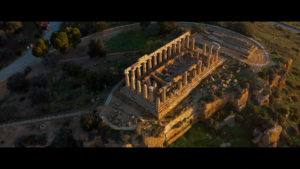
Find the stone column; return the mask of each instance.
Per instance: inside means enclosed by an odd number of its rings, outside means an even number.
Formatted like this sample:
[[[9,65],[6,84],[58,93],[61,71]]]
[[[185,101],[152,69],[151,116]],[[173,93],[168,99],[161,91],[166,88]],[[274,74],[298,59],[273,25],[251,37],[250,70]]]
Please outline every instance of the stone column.
[[[151,86],[151,82],[150,78],[146,80],[148,81],[146,82],[147,84],[147,86]]]
[[[210,55],[208,56],[207,57],[207,63],[206,67],[209,68],[210,64],[211,55]]]
[[[141,84],[139,80],[137,82],[137,93],[140,94],[141,94]]]
[[[135,78],[133,77],[131,77],[131,89],[134,90],[135,90]]]
[[[187,70],[184,74],[183,81],[183,86],[187,85]]]
[[[189,48],[189,40],[190,36],[188,35],[186,38],[186,48]]]
[[[160,98],[156,98],[156,107],[159,108],[160,104]]]
[[[126,86],[129,87],[130,87],[129,76],[129,72],[124,72],[125,76]]]
[[[131,77],[134,77],[135,79],[135,69],[131,69]]]
[[[197,72],[194,68],[193,73],[193,78],[196,78],[196,73],[197,75],[196,71]]]
[[[165,87],[161,88],[163,89],[162,94],[162,102],[164,103],[166,100],[166,88]]]
[[[137,78],[140,78],[141,74],[141,69],[139,68],[143,65],[139,65],[137,68]]]
[[[192,50],[194,50],[195,42],[195,38],[192,38],[192,45],[191,43],[192,47]]]
[[[199,60],[200,59],[199,56],[199,52],[197,50],[196,54],[196,58]]]
[[[146,67],[146,62],[147,61],[143,62],[143,75],[147,72]]]
[[[179,91],[180,90],[182,89],[182,81],[179,81],[178,84]]]
[[[172,51],[173,55],[176,54],[176,44],[172,44],[173,53]]]
[[[155,92],[157,88],[157,84],[154,80],[153,83],[153,88]]]
[[[161,63],[162,61],[162,51],[161,51],[157,54],[159,55],[158,60],[159,60],[158,63]]]
[[[151,87],[148,87],[149,91],[149,95],[150,101],[152,104],[154,100],[153,95],[153,86],[149,86]]]
[[[218,61],[218,55],[219,49],[217,49],[216,52],[215,57],[215,61]]]
[[[167,60],[167,50],[165,49],[163,49],[163,56],[164,60]]]
[[[182,38],[182,40],[181,49],[184,50],[185,48],[185,42],[186,44],[185,39],[186,38]]]
[[[203,56],[206,56],[206,43],[204,43],[203,50]]]
[[[151,71],[152,68],[151,59],[148,59],[148,71]]]
[[[198,70],[198,76],[201,72],[202,61],[199,61],[198,64],[197,68]]]
[[[212,54],[212,50],[214,45],[212,44],[210,47],[209,56],[213,55]]]
[[[153,57],[153,67],[156,67],[157,63],[157,55],[156,53]]]
[[[144,84],[143,91],[143,96],[146,100],[148,96],[147,95],[147,86],[148,85]]]
[[[181,40],[178,40],[178,53],[182,52],[181,51]]]
[[[171,50],[171,46],[169,46],[168,49],[168,58],[171,57],[171,53],[172,55]]]

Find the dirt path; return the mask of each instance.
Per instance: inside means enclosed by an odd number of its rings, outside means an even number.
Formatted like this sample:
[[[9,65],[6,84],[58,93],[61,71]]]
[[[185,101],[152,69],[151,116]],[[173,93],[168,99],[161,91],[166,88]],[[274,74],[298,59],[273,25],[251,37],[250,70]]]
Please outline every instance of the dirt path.
[[[300,33],[300,30],[295,28],[288,25],[282,24],[284,23],[276,22],[268,21],[268,23],[275,24],[277,24],[279,26],[292,31],[296,33]]]

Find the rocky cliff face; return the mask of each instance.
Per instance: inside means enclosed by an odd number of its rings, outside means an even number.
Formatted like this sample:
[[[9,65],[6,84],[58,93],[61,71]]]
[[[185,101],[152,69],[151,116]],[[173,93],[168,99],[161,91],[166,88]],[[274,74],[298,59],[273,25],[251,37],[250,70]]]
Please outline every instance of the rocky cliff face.
[[[253,132],[253,136],[255,137],[252,141],[253,143],[258,144],[258,147],[277,147],[277,143],[279,139],[279,137],[282,131],[282,127],[280,125],[276,124],[270,129],[266,130],[263,132],[261,132],[256,129]]]

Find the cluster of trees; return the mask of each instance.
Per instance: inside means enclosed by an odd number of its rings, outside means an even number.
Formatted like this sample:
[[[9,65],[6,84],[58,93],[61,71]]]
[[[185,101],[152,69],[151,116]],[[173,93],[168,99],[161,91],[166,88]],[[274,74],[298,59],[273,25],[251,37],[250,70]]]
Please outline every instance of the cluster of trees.
[[[83,129],[83,130],[88,131],[90,131],[94,129],[97,129],[98,125],[99,121],[100,123],[100,118],[96,116],[89,115],[84,117],[83,117],[80,119],[81,125]]]
[[[0,22],[0,29],[3,30],[4,30],[9,33],[18,33],[23,30],[24,26],[23,28],[23,23],[18,21],[4,21]]]
[[[3,30],[0,30],[0,46],[7,44],[9,40],[6,34]]]
[[[148,21],[146,22],[140,22],[140,26],[144,28],[145,28],[146,34],[151,35],[156,35],[158,33],[162,35],[166,35],[172,32],[176,29],[177,22],[158,22],[155,24],[150,24],[152,23]]]
[[[50,100],[50,93],[49,91],[45,89],[47,87],[48,81],[47,77],[43,74],[38,75],[31,78],[32,79],[27,79],[25,76],[31,71],[31,67],[26,67],[23,72],[19,72],[14,74],[7,79],[7,89],[13,92],[24,91],[28,90],[29,86],[31,90],[31,91],[28,96],[28,97],[33,105],[37,104],[44,103]]]
[[[86,36],[93,33],[100,32],[101,32],[108,28],[108,22],[105,22],[97,21],[95,22],[64,22],[62,23],[60,28],[61,30],[65,30],[65,28],[69,27],[73,28],[77,28],[80,32],[82,36]]]
[[[2,48],[4,49],[0,49],[0,61],[1,61],[13,55],[13,52],[10,50],[6,48]]]
[[[50,38],[51,45],[56,49],[60,51],[60,53],[64,54],[65,53],[68,51],[68,47],[70,46],[74,48],[80,43],[81,43],[81,34],[78,28],[75,28],[67,27],[63,30],[53,32]]]
[[[151,53],[161,47],[165,45],[166,43],[167,45],[167,42],[163,40],[159,39],[155,40],[153,40],[147,41],[147,42],[144,46],[142,50],[143,53]]]

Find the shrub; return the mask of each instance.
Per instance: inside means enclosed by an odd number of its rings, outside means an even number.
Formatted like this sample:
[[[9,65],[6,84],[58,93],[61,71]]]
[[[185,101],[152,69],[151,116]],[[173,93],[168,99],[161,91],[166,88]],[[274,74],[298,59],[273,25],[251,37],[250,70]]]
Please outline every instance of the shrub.
[[[274,123],[273,119],[264,119],[262,123],[262,127],[266,128],[264,129],[269,129],[273,127]]]
[[[243,121],[244,123],[244,118],[240,115],[236,115],[236,116],[235,120],[237,124],[242,125]]]
[[[252,23],[248,22],[237,22],[233,25],[232,30],[250,37],[253,36],[254,32],[254,27]]]
[[[266,77],[266,73],[264,72],[258,72],[258,76],[262,79],[265,79]]]
[[[0,49],[0,61],[1,61],[13,55],[13,52],[10,50],[6,48],[2,48],[4,49]]]
[[[203,25],[195,24],[191,26],[193,27],[192,28],[191,32],[192,34],[196,32],[199,34],[203,31]]]
[[[285,116],[286,115],[289,113],[288,109],[284,107],[281,107],[279,110],[280,113]]]
[[[299,109],[295,107],[293,110],[294,112],[294,114],[299,114]]]
[[[148,36],[154,36],[158,34],[159,33],[159,29],[157,24],[151,24],[145,28],[145,34]]]
[[[124,144],[128,144],[130,141],[130,136],[127,134],[125,134],[123,138]]]
[[[178,22],[157,22],[157,26],[158,24],[160,34],[167,34],[173,31],[174,30],[175,30],[177,23]]]
[[[3,30],[0,30],[0,46],[7,44],[9,41],[9,40],[6,34]]]
[[[24,74],[25,76],[33,69],[29,66],[27,66],[24,70]]]
[[[80,72],[82,68],[81,66],[72,62],[64,62],[62,66],[62,69],[68,73],[69,75],[74,76],[78,75]]]
[[[213,127],[214,121],[212,118],[207,118],[205,121],[205,125],[208,129],[209,128]]]
[[[108,85],[112,86],[120,81],[124,76],[124,70],[120,68],[110,67],[110,68],[101,73],[104,79],[105,79],[104,83],[107,85]]]
[[[216,130],[217,132],[218,128],[218,121],[214,121],[214,130]]]
[[[299,114],[292,114],[294,115],[290,115],[290,119],[295,122],[298,122],[300,119],[300,118]]]
[[[24,51],[19,50],[17,52],[16,50],[16,55],[19,56],[21,56],[23,52]]]
[[[24,37],[21,33],[20,36],[19,34],[16,40],[20,45],[24,45],[28,43],[27,42],[28,38]]]
[[[218,111],[219,112],[215,112],[212,117],[214,117],[212,118],[216,121],[218,121],[220,117],[220,112]]]
[[[298,128],[297,130],[295,127],[291,127],[291,130],[294,136],[298,136],[299,134]]]
[[[50,46],[49,40],[45,39],[39,39],[35,44],[35,45],[32,49],[32,55],[36,57],[40,57],[45,56],[48,52],[49,49],[51,45]]]
[[[34,87],[44,88],[47,87],[48,81],[47,77],[43,74],[40,74],[36,76],[35,75],[32,79],[31,77],[30,84],[33,88]]]
[[[292,98],[294,102],[299,102],[299,96],[297,95],[292,96],[290,97]]]
[[[272,92],[272,94],[273,94],[275,98],[279,98],[280,94],[279,96],[279,91],[276,87]]]
[[[177,27],[174,32],[173,32],[176,37],[178,37],[187,32],[191,32],[188,28],[182,27]]]
[[[45,67],[54,68],[57,64],[59,60],[58,56],[56,54],[52,53],[49,53],[44,56],[46,57],[43,57],[42,63]]]
[[[280,114],[276,112],[274,112],[273,114],[272,112],[272,117],[273,121],[278,123],[278,119]]]
[[[264,120],[263,116],[259,115],[254,115],[253,120],[253,124],[256,126],[262,126],[264,122]]]
[[[83,117],[80,119],[81,125],[83,129],[83,130],[88,131],[90,131],[94,129],[97,129],[98,124],[100,121],[99,117],[91,115],[90,115]]]
[[[278,114],[278,124],[280,125],[284,124],[286,120],[284,116],[282,114]]]
[[[45,103],[49,101],[50,101],[50,92],[45,89],[41,88],[33,88],[29,94],[28,97],[29,100],[30,98],[32,105],[40,104],[41,103]]]
[[[245,121],[242,126],[243,129],[248,132],[252,132],[252,128],[250,123],[247,121]]]
[[[273,103],[275,99],[276,98],[272,95],[270,95],[269,98],[270,103]]]
[[[6,82],[7,88],[8,90],[13,91],[18,91],[25,90],[28,86],[29,82],[28,79],[26,79],[23,73],[17,72],[19,73],[16,73],[11,76],[7,79],[7,84]]]
[[[92,41],[91,39],[88,45],[88,50],[87,54],[91,57],[89,58],[100,57],[105,57],[106,55],[106,51],[104,47],[103,41],[100,39],[96,41],[96,39],[92,39]]]
[[[72,95],[69,94],[65,94],[64,96],[64,100],[67,101],[71,101],[73,99]]]

